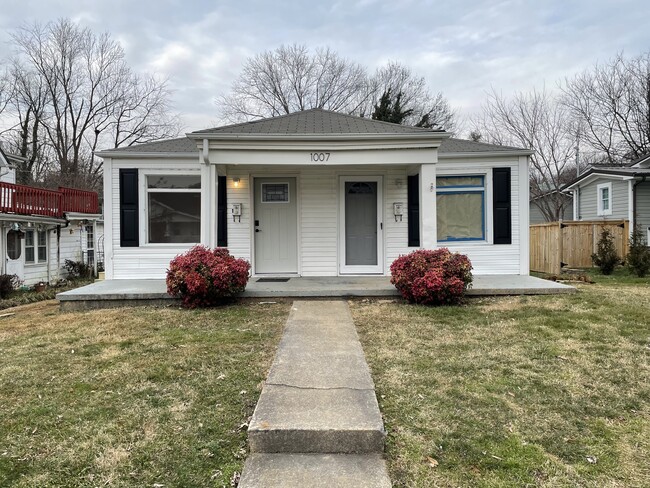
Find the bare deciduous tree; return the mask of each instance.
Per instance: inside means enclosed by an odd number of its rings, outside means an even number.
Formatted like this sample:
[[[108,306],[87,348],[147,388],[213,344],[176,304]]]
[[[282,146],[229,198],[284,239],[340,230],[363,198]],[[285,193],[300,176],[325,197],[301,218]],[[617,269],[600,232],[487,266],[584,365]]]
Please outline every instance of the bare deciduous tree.
[[[424,77],[418,77],[414,75],[411,69],[396,62],[389,62],[386,66],[379,68],[370,80],[371,96],[363,109],[364,113],[371,113],[373,108],[385,93],[400,94],[400,103],[402,108],[411,112],[403,119],[402,124],[425,127],[438,127],[453,133],[457,128],[456,115],[446,98],[439,92],[434,95],[430,94]]]
[[[605,64],[597,64],[593,68],[565,81],[562,86],[563,95],[562,102],[580,123],[582,140],[592,148],[605,156],[605,161],[611,164],[623,164],[650,152],[650,52],[631,59],[626,59],[621,53]]]
[[[351,113],[357,111],[370,96],[367,76],[364,68],[339,56],[328,48],[317,49],[312,56],[306,46],[292,45],[259,54],[247,60],[239,77],[233,84],[231,94],[221,97],[218,101],[224,117],[229,121],[236,122],[258,118],[282,115],[313,108],[320,108]]]
[[[93,156],[97,147],[116,147],[178,135],[178,120],[169,114],[169,92],[166,82],[135,74],[126,63],[121,46],[106,33],[99,36],[67,19],[44,25],[35,24],[18,29],[11,37],[18,53],[13,62],[12,79],[19,87],[11,103],[16,121],[14,139],[19,152],[30,159],[49,157],[57,170],[49,173],[49,180],[59,184],[85,186],[95,186],[100,182],[101,162]]]
[[[575,125],[569,110],[559,103],[558,99],[544,90],[527,93],[517,93],[512,99],[507,99],[493,90],[482,108],[482,113],[472,121],[472,132],[481,136],[481,141],[502,145],[521,147],[532,150],[530,183],[531,195],[547,221],[556,221],[562,218],[564,207],[569,203],[559,190],[575,176]]]
[[[427,89],[425,79],[414,76],[410,69],[393,62],[369,75],[365,67],[340,57],[329,48],[318,49],[312,54],[306,46],[292,45],[261,53],[247,60],[240,75],[233,84],[230,93],[217,99],[222,116],[232,123],[287,114],[313,108],[320,108],[369,117],[385,93],[401,94],[401,106],[411,113],[402,123],[429,127],[437,126],[453,131],[455,127],[455,114],[441,93],[432,96]]]

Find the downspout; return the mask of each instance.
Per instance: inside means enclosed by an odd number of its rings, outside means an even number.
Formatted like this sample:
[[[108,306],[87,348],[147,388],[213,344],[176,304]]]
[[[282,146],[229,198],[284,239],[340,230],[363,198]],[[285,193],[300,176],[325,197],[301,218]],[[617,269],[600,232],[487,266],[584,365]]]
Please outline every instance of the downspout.
[[[633,233],[636,226],[637,222],[637,186],[642,183],[646,181],[646,175],[643,175],[641,180],[636,181],[632,188],[633,208],[633,223],[633,227],[629,230]]]

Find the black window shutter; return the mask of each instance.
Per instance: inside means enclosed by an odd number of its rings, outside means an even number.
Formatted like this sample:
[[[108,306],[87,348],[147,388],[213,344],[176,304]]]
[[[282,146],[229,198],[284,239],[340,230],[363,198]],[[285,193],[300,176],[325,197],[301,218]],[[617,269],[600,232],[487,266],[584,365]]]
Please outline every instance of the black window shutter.
[[[420,229],[419,206],[419,175],[408,175],[407,194],[407,204],[408,226],[408,247],[420,247]]]
[[[494,244],[511,244],[512,240],[511,207],[511,168],[493,168],[493,240]]]
[[[138,169],[119,169],[119,175],[120,197],[120,247],[138,247],[139,245],[138,190]]]
[[[226,176],[218,176],[217,219],[217,247],[227,247],[227,228],[228,218],[227,209]]]

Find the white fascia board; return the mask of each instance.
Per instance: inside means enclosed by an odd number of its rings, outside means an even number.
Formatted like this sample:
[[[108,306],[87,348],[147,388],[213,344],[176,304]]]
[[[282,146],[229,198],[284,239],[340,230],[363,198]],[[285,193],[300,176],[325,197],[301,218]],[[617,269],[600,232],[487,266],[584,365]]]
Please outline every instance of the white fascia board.
[[[183,159],[195,159],[199,152],[197,147],[197,152],[143,152],[121,151],[115,151],[99,152],[95,153],[96,156],[104,158],[131,158],[135,159],[146,158]]]
[[[639,161],[630,167],[637,168],[646,168],[650,167],[650,154],[644,158]]]
[[[0,216],[0,221],[9,222],[20,222],[29,223],[27,222],[62,225],[67,224],[67,220],[51,217],[44,216],[28,215],[12,214],[2,213]]]
[[[590,183],[597,179],[603,178],[619,180],[623,181],[628,180],[632,180],[636,178],[632,175],[617,175],[605,173],[593,173],[588,176],[575,182],[572,184],[565,187],[562,191],[566,191],[571,190],[582,185],[585,185]]]
[[[529,156],[533,154],[531,151],[522,149],[521,151],[512,150],[510,151],[499,151],[465,152],[454,152],[438,153],[438,160],[451,159],[481,158],[499,158],[510,157],[517,158],[521,156]]]

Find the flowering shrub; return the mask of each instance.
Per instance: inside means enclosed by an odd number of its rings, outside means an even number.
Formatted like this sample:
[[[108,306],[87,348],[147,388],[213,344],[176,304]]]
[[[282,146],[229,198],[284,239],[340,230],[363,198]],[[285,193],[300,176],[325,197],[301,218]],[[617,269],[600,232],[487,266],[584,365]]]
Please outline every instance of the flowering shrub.
[[[413,303],[432,305],[449,304],[458,303],[472,281],[471,263],[467,256],[457,253],[452,253],[446,247],[436,250],[418,250],[406,255],[401,256],[393,262],[390,268],[392,277],[391,281],[406,300]]]
[[[250,264],[245,260],[233,257],[226,248],[216,248],[212,250],[204,246],[198,246],[194,247],[187,252],[176,257],[171,261],[166,280],[167,286],[167,291],[170,295],[180,297],[184,306],[191,308],[217,305],[234,296],[244,291],[249,278]]]

